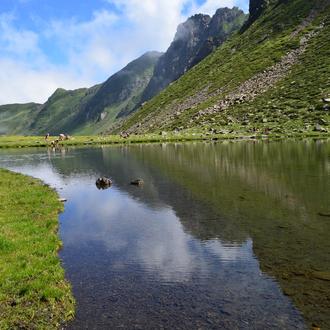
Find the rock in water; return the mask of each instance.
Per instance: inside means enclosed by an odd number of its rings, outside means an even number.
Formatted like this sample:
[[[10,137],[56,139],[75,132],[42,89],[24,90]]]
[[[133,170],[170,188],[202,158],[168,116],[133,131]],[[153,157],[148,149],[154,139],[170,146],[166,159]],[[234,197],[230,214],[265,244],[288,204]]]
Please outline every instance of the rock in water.
[[[96,180],[96,187],[99,189],[103,189],[101,190],[107,189],[111,187],[112,183],[111,179],[105,177],[101,177]]]
[[[131,181],[131,185],[142,186],[144,183],[143,179],[138,179]]]

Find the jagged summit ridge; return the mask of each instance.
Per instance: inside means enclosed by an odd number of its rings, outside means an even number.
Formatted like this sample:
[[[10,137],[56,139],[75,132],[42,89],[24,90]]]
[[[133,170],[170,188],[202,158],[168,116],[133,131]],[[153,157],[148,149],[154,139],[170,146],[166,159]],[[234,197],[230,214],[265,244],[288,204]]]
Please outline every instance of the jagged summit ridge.
[[[209,15],[197,14],[191,17],[185,22],[179,25],[174,39],[167,51],[159,60],[155,68],[154,74],[142,97],[143,102],[148,100],[158,93],[172,82],[177,79],[192,67],[198,63],[207,56],[217,47],[223,43],[230,35],[241,27],[246,18],[245,13],[236,7],[232,9],[226,8],[218,9],[212,19]]]

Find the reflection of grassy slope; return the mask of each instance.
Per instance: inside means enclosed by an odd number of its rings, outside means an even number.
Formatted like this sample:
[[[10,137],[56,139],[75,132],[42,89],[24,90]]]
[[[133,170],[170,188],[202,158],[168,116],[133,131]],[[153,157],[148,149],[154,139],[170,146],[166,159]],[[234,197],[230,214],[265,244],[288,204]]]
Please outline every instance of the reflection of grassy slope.
[[[29,103],[27,104],[16,104],[6,105],[0,106],[0,134],[6,134],[9,132],[12,134],[17,134],[18,132],[21,134],[28,133],[28,129],[27,129],[29,125],[32,121],[38,110],[41,105],[34,103]]]
[[[58,224],[58,212],[63,207],[59,201],[57,194],[48,187],[42,184],[38,180],[0,169],[0,279],[0,329],[57,329],[61,323],[72,318],[74,305],[70,286],[64,278],[64,271],[60,263],[57,252],[61,245],[57,234]]]
[[[289,75],[268,92],[250,102],[232,106],[223,113],[189,122],[195,113],[217,103],[245,81],[276,63],[289,51],[297,47],[302,34],[315,27],[319,24],[319,19],[292,38],[291,34],[309,13],[312,6],[323,1],[292,0],[294,1],[282,1],[282,4],[270,9],[242,34],[238,34],[161,93],[150,101],[141,109],[124,123],[123,128],[127,129],[136,123],[142,123],[139,131],[150,131],[162,129],[172,129],[176,127],[193,127],[197,126],[210,127],[226,126],[230,123],[231,128],[246,130],[252,127],[273,126],[283,126],[289,130],[296,128],[304,128],[303,121],[308,124],[314,124],[322,118],[329,122],[329,114],[320,110],[320,99],[330,93],[329,87],[330,61],[328,42],[330,31],[329,17],[330,9],[324,10],[321,18],[328,17],[324,28],[316,38],[312,40],[306,52],[302,58],[301,64],[297,65]],[[202,102],[196,95],[207,88],[206,97]],[[168,119],[170,114],[174,115],[171,120],[164,121],[165,112]],[[221,90],[216,96],[212,96],[213,91]],[[196,101],[187,102],[190,97]],[[175,114],[177,110],[181,111],[180,115]],[[264,118],[268,119],[267,123],[262,122]],[[187,109],[182,112],[182,107]]]
[[[325,280],[330,271],[330,261],[329,257],[330,245],[329,235],[330,229],[330,222],[325,218],[318,216],[318,212],[327,213],[330,182],[327,172],[329,164],[326,157],[329,152],[329,143],[319,144],[312,141],[298,146],[294,143],[274,144],[258,144],[246,143],[210,145],[204,147],[181,146],[175,151],[173,145],[169,145],[161,152],[145,151],[137,156],[160,169],[178,183],[192,192],[195,197],[211,205],[217,213],[233,222],[241,231],[247,232],[254,242],[254,250],[260,261],[262,270],[276,277],[283,289],[291,298],[304,315],[309,324],[316,323],[325,328],[330,327],[330,282]],[[235,240],[235,232],[225,231],[214,225],[214,221],[204,221],[198,225],[185,222],[187,228],[209,227],[209,238],[217,236],[223,239]]]

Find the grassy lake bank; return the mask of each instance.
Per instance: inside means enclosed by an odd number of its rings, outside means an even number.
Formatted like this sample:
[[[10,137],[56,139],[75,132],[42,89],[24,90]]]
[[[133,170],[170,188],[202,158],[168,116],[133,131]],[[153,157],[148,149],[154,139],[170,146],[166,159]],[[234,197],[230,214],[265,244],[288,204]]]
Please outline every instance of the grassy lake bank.
[[[123,138],[118,135],[106,135],[84,136],[74,136],[67,140],[58,142],[60,146],[99,145],[124,144],[137,143],[170,142],[201,141],[205,140],[252,139],[270,139],[272,140],[290,138],[326,138],[330,137],[330,133],[313,132],[285,134],[270,134],[266,135],[262,134],[244,134],[238,133],[218,134],[210,132],[205,133],[201,132],[185,132],[181,133],[169,132],[164,132],[159,134],[151,134],[131,135],[127,138]],[[51,147],[51,141],[57,140],[57,136],[51,137],[47,140],[42,136],[0,136],[0,148],[12,148],[35,147]]]
[[[62,244],[58,236],[58,213],[63,210],[63,205],[58,199],[57,193],[39,180],[2,169],[0,169],[0,252],[1,256],[0,263],[0,329],[25,328],[23,329],[58,328],[61,323],[70,319],[74,314],[74,299],[72,295],[70,284],[65,280],[64,272],[58,256],[58,251]]]

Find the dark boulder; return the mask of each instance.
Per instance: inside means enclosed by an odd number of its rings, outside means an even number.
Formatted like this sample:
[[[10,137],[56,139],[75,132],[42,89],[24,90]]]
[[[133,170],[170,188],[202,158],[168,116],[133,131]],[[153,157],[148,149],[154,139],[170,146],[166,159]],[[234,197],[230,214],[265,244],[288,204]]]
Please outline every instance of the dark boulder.
[[[111,187],[112,183],[111,179],[105,177],[101,177],[97,179],[95,184],[98,189],[103,189],[101,190],[107,189]]]

